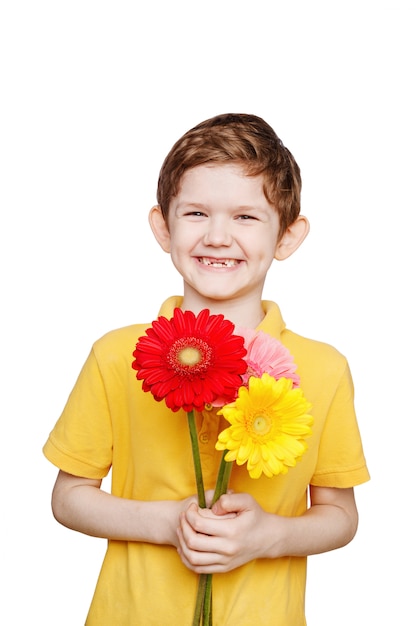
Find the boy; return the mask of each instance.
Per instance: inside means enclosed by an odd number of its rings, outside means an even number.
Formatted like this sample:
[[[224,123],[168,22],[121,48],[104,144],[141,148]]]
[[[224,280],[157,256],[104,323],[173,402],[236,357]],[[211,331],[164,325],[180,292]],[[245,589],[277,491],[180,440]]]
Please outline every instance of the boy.
[[[63,412],[43,449],[46,457],[60,469],[52,496],[53,513],[60,523],[87,534],[108,539],[108,548],[86,623],[90,626],[192,624],[198,574],[213,574],[213,625],[304,626],[306,556],[342,547],[354,538],[358,522],[353,487],[369,479],[353,406],[353,389],[347,361],[333,347],[301,337],[286,329],[276,303],[261,300],[264,281],[271,262],[288,258],[308,235],[308,220],[300,214],[301,177],[295,160],[266,122],[256,116],[225,114],[203,122],[180,138],[165,159],[158,182],[158,205],[151,209],[149,220],[154,235],[183,278],[184,296],[171,298],[163,304],[159,314],[171,319],[175,306],[197,314],[204,309],[223,315],[238,327],[258,328],[280,340],[293,354],[304,394],[313,407],[314,424],[308,447],[300,462],[285,475],[251,480],[245,467],[234,467],[229,490],[210,510],[198,508],[185,412],[174,412],[142,390],[132,370],[132,350],[150,324],[140,324],[111,332],[96,342]],[[209,407],[196,417],[206,489],[213,489],[220,458],[214,447],[220,428],[217,410]],[[100,490],[101,480],[112,467],[112,494]]]

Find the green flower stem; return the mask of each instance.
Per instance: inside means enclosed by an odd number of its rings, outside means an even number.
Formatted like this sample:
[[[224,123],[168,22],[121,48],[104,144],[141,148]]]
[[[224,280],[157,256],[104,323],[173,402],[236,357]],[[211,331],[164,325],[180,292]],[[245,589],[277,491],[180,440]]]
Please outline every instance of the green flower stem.
[[[194,615],[193,619],[192,626],[200,626],[206,593],[207,579],[208,575],[202,574],[199,577],[198,589],[196,602]]]
[[[204,596],[203,611],[203,626],[212,626],[212,575],[207,573],[206,578],[206,583]]]
[[[189,429],[190,434],[193,458],[196,482],[197,487],[198,503],[200,508],[206,508],[206,502],[203,478],[198,440],[194,411],[187,412]],[[204,611],[204,606],[207,593],[207,583],[208,575],[202,575],[199,576],[198,589],[194,615],[193,619],[192,626],[200,626]]]
[[[226,493],[228,486],[233,463],[234,462],[228,462],[224,459],[228,451],[226,449],[223,453],[220,465],[216,484],[212,502],[212,506],[219,498],[222,494]]]
[[[225,455],[227,454],[227,450],[225,450],[222,456],[211,507],[217,501],[222,494],[226,493],[228,486],[233,463],[225,461]],[[204,592],[203,611],[203,626],[212,626],[212,575],[207,573]],[[200,581],[201,579],[202,575],[200,575]]]
[[[206,503],[203,479],[201,464],[195,420],[194,411],[187,412],[188,418],[189,429],[191,440],[192,449],[196,481],[197,487],[198,503],[201,508],[206,508]]]
[[[198,589],[195,609],[192,626],[212,626],[212,574],[201,574],[199,577]],[[206,503],[198,440],[194,411],[187,412],[194,465],[197,487],[198,501],[200,508],[206,508]],[[228,450],[225,450],[222,456],[211,507],[218,499],[221,495],[227,491],[229,481],[233,463],[225,461],[225,456]]]

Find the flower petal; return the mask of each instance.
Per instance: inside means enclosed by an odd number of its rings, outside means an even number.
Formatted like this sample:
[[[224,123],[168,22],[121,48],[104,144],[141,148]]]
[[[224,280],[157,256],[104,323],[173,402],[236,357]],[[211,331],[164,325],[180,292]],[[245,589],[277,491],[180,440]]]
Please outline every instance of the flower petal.
[[[214,403],[217,397],[226,403],[233,401],[242,382],[241,374],[245,372],[247,367],[244,357],[246,353],[243,337],[234,335],[234,325],[222,315],[211,315],[208,309],[202,310],[197,316],[192,312],[176,308],[171,319],[160,316],[137,342],[133,355],[135,359],[132,364],[133,369],[137,370],[137,379],[143,381],[143,390],[152,392],[157,401],[164,397],[168,407],[175,411],[181,408],[188,411],[194,409],[201,411],[206,403]]]
[[[268,373],[264,373],[260,378],[251,376],[248,382],[248,387],[241,387],[236,400],[222,408],[219,413],[231,424],[219,434],[216,448],[231,451],[225,455],[228,460],[235,459],[237,464],[241,465],[246,462],[250,477],[257,478],[264,474],[269,477],[287,472],[289,467],[293,467],[307,448],[304,438],[311,434],[312,416],[306,413],[312,407],[306,400],[300,388],[294,388],[292,378],[281,378],[277,380]]]

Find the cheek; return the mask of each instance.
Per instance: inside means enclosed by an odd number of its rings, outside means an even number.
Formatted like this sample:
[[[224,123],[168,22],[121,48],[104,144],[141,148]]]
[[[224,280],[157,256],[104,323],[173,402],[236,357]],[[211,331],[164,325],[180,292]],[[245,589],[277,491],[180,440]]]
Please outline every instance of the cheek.
[[[268,262],[272,262],[274,258],[276,250],[276,245],[275,238],[272,238],[270,236],[258,238],[257,245],[257,257],[261,260]]]
[[[171,252],[175,252],[177,253],[184,249],[186,246],[188,238],[186,234],[183,229],[176,229],[174,228],[170,230],[170,234]]]

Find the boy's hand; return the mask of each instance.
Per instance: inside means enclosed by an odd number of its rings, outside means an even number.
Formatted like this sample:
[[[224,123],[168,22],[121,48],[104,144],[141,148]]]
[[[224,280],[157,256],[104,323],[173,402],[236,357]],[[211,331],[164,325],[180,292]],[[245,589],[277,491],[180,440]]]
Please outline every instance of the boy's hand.
[[[285,556],[307,556],[332,550],[347,544],[355,535],[358,519],[353,488],[341,489],[310,486],[311,507],[302,515],[293,517],[277,515],[265,512],[250,495],[229,493],[222,496],[212,509],[199,509],[195,503],[190,503],[180,514],[180,523],[177,531],[178,539],[178,550],[184,564],[190,569],[198,573],[209,573],[226,572],[257,558],[277,558]]]
[[[224,495],[214,504],[212,509],[200,509],[195,503],[191,503],[181,515],[178,531],[179,544],[178,551],[184,564],[190,569],[197,573],[213,573],[226,572],[240,566],[249,561],[262,556],[264,548],[262,538],[262,523],[265,518],[269,517],[250,495],[229,493]]]

